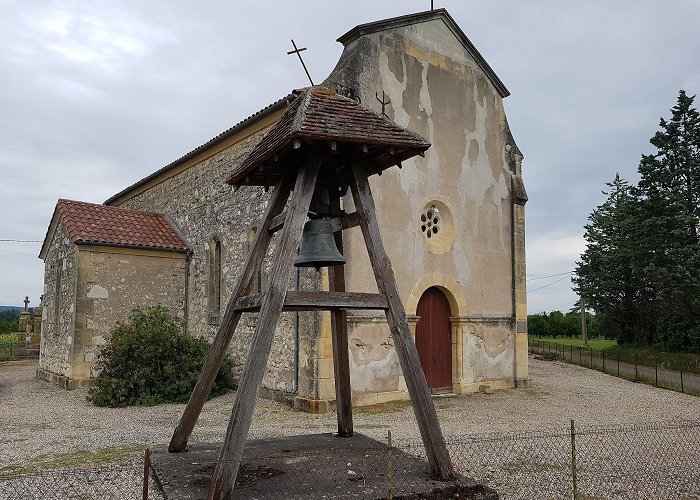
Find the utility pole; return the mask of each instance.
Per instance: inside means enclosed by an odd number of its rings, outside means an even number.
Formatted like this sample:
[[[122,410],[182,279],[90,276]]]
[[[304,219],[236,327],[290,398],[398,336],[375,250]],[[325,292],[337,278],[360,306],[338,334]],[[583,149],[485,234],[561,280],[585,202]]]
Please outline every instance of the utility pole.
[[[580,299],[581,313],[581,328],[582,334],[583,346],[587,347],[588,343],[587,327],[586,322],[586,318],[585,303],[584,298],[582,295]]]

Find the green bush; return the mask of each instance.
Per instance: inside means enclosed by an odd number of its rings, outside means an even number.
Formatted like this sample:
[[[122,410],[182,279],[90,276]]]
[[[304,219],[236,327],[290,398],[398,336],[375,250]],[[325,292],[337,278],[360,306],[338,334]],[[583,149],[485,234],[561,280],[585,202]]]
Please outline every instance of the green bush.
[[[206,341],[182,333],[184,323],[162,306],[156,306],[144,311],[135,308],[128,323],[120,323],[113,329],[110,341],[100,352],[96,366],[100,371],[93,386],[88,393],[88,400],[99,406],[153,405],[162,403],[187,401],[203,366],[209,347]],[[217,375],[210,397],[221,394],[232,388],[230,374],[232,361],[227,357]]]

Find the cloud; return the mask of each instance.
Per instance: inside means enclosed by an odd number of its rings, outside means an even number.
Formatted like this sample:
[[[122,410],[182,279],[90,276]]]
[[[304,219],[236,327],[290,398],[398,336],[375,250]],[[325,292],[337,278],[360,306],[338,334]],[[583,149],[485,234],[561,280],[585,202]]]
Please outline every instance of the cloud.
[[[57,198],[67,197],[99,202],[177,158],[307,81],[297,59],[287,56],[291,37],[308,49],[304,58],[314,78],[320,81],[332,70],[343,48],[334,39],[355,25],[426,9],[423,0],[333,2],[310,0],[299,6],[280,1],[246,3],[216,0],[204,4],[180,0],[143,2],[139,0],[49,0],[38,2],[7,0],[0,3],[0,151],[0,238],[42,239]],[[581,249],[580,234],[590,211],[604,200],[600,192],[616,172],[634,182],[640,155],[651,151],[648,139],[655,133],[659,117],[667,115],[680,87],[693,94],[700,90],[700,67],[692,63],[700,52],[700,38],[695,35],[700,3],[688,0],[661,2],[642,0],[571,2],[545,0],[536,3],[479,0],[444,4],[513,94],[505,102],[509,124],[524,156],[523,172],[530,199],[526,207],[529,275],[535,277],[572,269]],[[25,294],[40,295],[43,264],[36,257],[39,248],[0,244],[0,304],[19,303]],[[529,297],[531,309],[555,307],[573,297],[565,281],[535,292]]]

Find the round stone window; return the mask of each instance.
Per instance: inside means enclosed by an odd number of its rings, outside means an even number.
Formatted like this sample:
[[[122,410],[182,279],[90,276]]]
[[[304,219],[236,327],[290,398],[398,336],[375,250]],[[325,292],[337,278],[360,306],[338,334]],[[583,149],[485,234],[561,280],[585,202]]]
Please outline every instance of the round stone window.
[[[429,250],[433,253],[445,253],[450,250],[455,239],[455,227],[452,212],[448,206],[448,201],[442,197],[435,197],[424,200],[420,214],[418,218],[418,227]]]
[[[427,238],[431,238],[439,233],[440,225],[440,211],[434,204],[425,209],[421,215],[421,230]]]

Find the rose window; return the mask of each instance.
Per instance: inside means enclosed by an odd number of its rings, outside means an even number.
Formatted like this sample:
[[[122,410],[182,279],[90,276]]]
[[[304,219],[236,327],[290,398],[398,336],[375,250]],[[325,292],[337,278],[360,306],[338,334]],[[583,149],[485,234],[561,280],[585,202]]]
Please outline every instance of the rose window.
[[[439,209],[435,205],[431,205],[423,211],[420,217],[421,225],[421,230],[427,238],[431,238],[439,233],[441,227],[440,226],[441,222]]]

